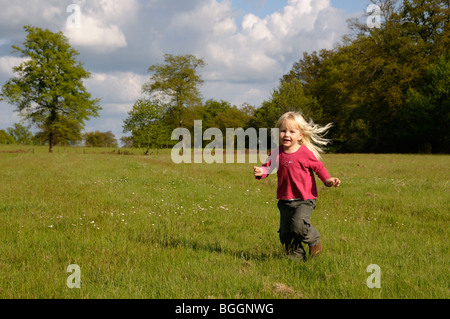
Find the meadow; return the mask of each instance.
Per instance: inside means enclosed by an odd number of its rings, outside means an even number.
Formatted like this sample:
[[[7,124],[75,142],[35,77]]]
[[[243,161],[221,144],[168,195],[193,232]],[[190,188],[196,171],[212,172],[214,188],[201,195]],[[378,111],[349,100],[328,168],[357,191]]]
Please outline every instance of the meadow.
[[[50,155],[46,147],[0,146],[0,298],[137,298],[228,298],[247,299],[284,298],[303,299],[330,298],[381,299],[449,298],[449,266],[450,155],[354,154],[325,154],[323,161],[332,176],[340,177],[342,184],[338,189],[325,188],[317,178],[319,195],[312,222],[321,233],[324,250],[320,256],[301,263],[287,259],[278,238],[279,215],[276,205],[276,175],[257,182],[253,176],[252,164],[173,164],[168,150],[144,156],[142,150],[132,150],[129,155],[118,154],[118,149],[58,148]],[[66,268],[72,264],[80,265],[81,273],[81,288],[68,289]],[[366,283],[371,273],[366,271],[370,264],[377,264],[381,269],[380,288],[369,288]]]

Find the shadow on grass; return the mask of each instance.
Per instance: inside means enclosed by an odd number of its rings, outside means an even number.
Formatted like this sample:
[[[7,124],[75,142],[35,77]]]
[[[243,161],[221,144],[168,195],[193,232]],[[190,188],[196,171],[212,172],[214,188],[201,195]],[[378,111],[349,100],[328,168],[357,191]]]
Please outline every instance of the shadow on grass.
[[[207,243],[185,238],[172,238],[165,236],[161,238],[156,238],[152,236],[138,235],[133,239],[148,244],[150,243],[163,248],[186,248],[197,252],[200,251],[213,253],[226,254],[237,258],[241,258],[247,260],[253,260],[264,261],[268,259],[277,259],[285,257],[282,251],[273,250],[265,252],[252,251],[247,249],[235,249],[228,247],[224,247],[220,243],[216,242]]]

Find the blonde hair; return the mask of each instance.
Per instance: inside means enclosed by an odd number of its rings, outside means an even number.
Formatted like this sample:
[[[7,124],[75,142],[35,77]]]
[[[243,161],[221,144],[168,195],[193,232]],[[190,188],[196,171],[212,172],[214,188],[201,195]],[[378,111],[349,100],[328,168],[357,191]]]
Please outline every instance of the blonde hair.
[[[288,127],[293,127],[299,130],[303,135],[300,144],[308,148],[315,156],[319,161],[321,158],[321,154],[323,151],[321,147],[326,145],[331,141],[322,136],[327,133],[328,129],[332,127],[332,124],[330,123],[322,127],[314,123],[311,118],[308,123],[300,113],[292,112],[287,112],[281,116],[276,124],[275,128],[280,128],[284,124]]]

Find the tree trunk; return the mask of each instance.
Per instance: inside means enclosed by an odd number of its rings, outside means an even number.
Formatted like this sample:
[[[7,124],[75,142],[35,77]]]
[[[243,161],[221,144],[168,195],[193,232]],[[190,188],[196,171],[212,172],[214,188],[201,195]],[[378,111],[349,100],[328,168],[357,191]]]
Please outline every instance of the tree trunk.
[[[56,109],[57,101],[57,97],[54,97],[54,101],[53,105],[56,105],[51,110],[49,126],[49,153],[53,153],[54,140],[55,136],[54,125],[56,123],[57,119],[57,113]]]
[[[54,134],[55,133],[51,132],[49,134],[49,153],[53,153],[54,139]]]

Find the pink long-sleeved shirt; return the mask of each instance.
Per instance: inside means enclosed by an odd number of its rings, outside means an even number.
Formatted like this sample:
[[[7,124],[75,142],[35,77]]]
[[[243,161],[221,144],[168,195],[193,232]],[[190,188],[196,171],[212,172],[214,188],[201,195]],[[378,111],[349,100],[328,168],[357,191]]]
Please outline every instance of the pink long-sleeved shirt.
[[[306,147],[302,145],[295,153],[286,153],[281,145],[278,156],[274,159],[270,154],[266,163],[261,167],[264,175],[256,179],[262,179],[266,178],[274,168],[278,167],[277,174],[278,178],[277,199],[281,200],[300,199],[306,200],[317,198],[317,189],[313,172],[315,172],[324,184],[330,176],[323,163],[317,159],[313,153]],[[276,160],[276,165],[272,165],[272,160]]]

